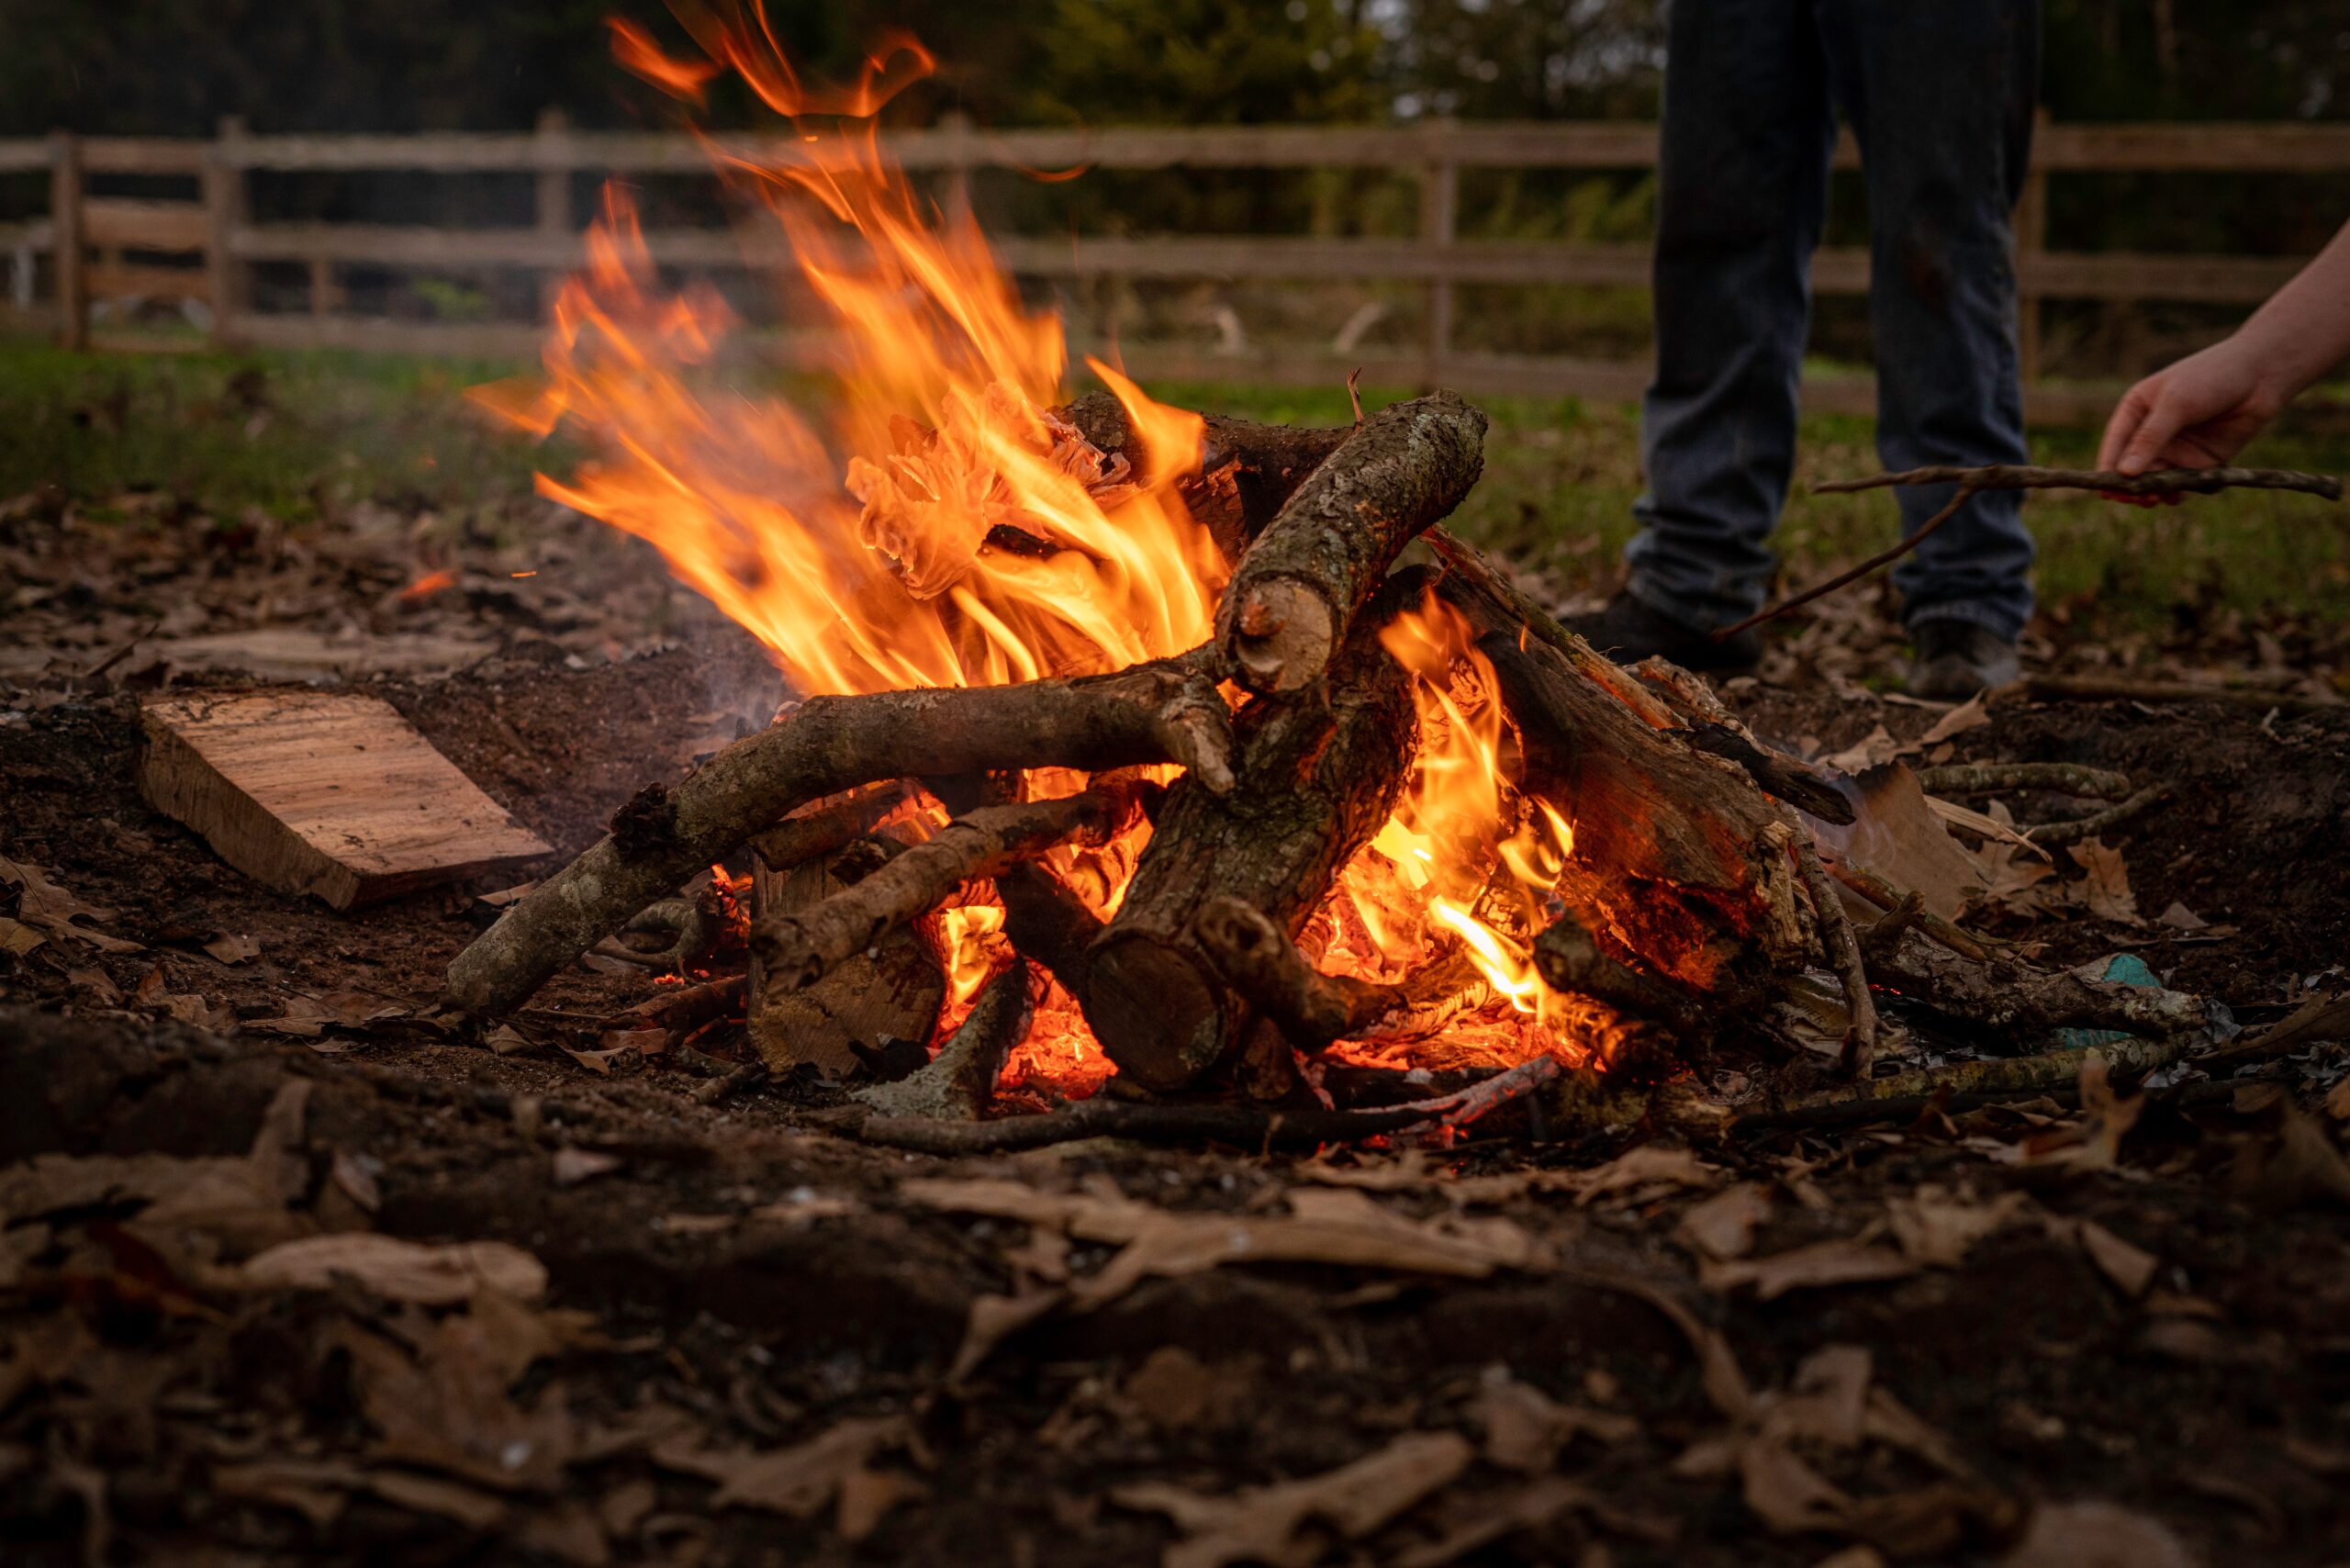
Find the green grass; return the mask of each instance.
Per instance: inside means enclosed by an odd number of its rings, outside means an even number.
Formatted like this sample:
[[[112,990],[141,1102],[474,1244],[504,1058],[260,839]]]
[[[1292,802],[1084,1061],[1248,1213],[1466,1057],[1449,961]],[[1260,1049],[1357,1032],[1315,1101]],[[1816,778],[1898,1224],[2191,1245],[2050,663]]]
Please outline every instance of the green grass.
[[[0,344],[0,498],[58,484],[99,509],[129,490],[159,490],[217,520],[235,521],[252,507],[295,521],[335,515],[364,500],[411,514],[432,510],[453,526],[494,522],[543,463],[562,470],[576,454],[561,442],[538,448],[467,403],[464,387],[524,367],[335,353],[77,355],[22,342]],[[2101,615],[2154,622],[2184,599],[2296,613],[2350,614],[2350,515],[2310,498],[2242,492],[2147,511],[2064,493],[2034,498],[2026,514],[2042,544],[2042,600],[2052,606],[2092,597]],[[1630,507],[1640,487],[1635,409],[1572,399],[1491,398],[1486,476],[1457,521],[1467,535],[1572,581],[1592,581],[1610,569],[1631,529]],[[1791,498],[1777,542],[1796,581],[1891,543],[1896,529],[1893,500],[1882,493]],[[1165,400],[1270,420],[1335,424],[1349,417],[1345,389],[1292,390],[1232,386],[1157,385]],[[1817,415],[1803,421],[1799,481],[1874,471],[1871,420]],[[2350,438],[2288,430],[2246,453],[2250,463],[2350,471]],[[2033,435],[2035,460],[2084,466],[2094,458],[2094,432],[2053,430]]]

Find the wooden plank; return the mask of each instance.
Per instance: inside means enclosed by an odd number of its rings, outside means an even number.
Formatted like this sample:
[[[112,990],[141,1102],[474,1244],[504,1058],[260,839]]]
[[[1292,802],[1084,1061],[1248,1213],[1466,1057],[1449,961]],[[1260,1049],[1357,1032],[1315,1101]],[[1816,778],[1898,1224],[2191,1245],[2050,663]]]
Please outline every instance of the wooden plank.
[[[200,268],[176,268],[159,265],[102,263],[86,269],[86,288],[93,298],[119,299],[129,297],[181,299],[208,299],[210,292],[208,275]]]
[[[296,894],[314,894],[341,910],[479,874],[509,871],[553,852],[547,844],[520,826],[380,698],[315,691],[249,690],[162,697],[144,703],[141,788],[151,804],[199,833],[227,862],[267,886]]]
[[[85,166],[92,174],[200,175],[211,143],[201,140],[111,137],[91,137],[84,140]]]
[[[2050,171],[2095,173],[2187,171],[2288,173],[2338,173],[2350,169],[2350,124],[2205,122],[2083,124],[2052,123],[2035,143],[2035,162]]]
[[[2201,255],[2164,255],[2130,252],[2047,252],[2020,261],[2019,279],[2031,291],[2050,297],[2154,299],[2228,304],[2259,304],[2306,264],[2307,258]]]
[[[78,139],[63,132],[51,138],[50,198],[56,304],[62,345],[75,352],[88,347],[89,311],[84,264],[87,241],[84,226],[85,196]]]
[[[198,252],[207,249],[210,230],[207,213],[200,202],[87,196],[83,203],[85,242],[89,244],[166,252]]]
[[[420,322],[362,317],[263,314],[247,310],[224,322],[229,334],[237,342],[263,348],[329,349],[403,353],[437,357],[535,360],[546,339],[543,328],[527,324]]]

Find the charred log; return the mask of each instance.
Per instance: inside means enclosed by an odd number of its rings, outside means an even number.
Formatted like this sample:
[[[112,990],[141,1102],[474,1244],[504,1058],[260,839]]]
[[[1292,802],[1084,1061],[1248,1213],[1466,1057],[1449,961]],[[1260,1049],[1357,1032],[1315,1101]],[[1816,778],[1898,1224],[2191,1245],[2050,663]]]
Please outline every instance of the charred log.
[[[1258,909],[1236,899],[1212,900],[1202,911],[1192,928],[1203,950],[1228,984],[1279,1028],[1291,1045],[1301,1050],[1318,1050],[1342,1039],[1422,1037],[1488,993],[1478,969],[1466,951],[1455,952],[1399,984],[1382,984],[1319,972],[1285,931]]]
[[[975,1121],[987,1106],[1006,1059],[1026,1033],[1033,1014],[1026,964],[1016,961],[984,986],[967,1018],[929,1063],[905,1079],[857,1092],[856,1097],[885,1115],[961,1121]]]

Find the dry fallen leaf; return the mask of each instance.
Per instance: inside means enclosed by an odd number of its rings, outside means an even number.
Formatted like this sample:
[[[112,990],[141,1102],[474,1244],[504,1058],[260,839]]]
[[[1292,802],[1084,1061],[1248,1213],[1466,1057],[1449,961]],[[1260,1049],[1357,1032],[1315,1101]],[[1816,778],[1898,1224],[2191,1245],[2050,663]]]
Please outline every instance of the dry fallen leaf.
[[[233,965],[257,957],[262,949],[260,944],[249,935],[224,935],[204,943],[204,950],[218,961]]]
[[[1893,760],[1905,748],[1881,722],[1859,742],[1821,760],[1842,772],[1854,775]]]
[[[2105,1501],[2043,1504],[2033,1511],[2022,1539],[2000,1562],[2000,1568],[2196,1568],[2196,1560],[2178,1537],[2159,1521]]]
[[[1744,1257],[1751,1249],[1755,1230],[1768,1218],[1772,1204],[1769,1187],[1749,1182],[1729,1187],[1687,1210],[1677,1227],[1677,1235],[1703,1256],[1720,1260]]]
[[[389,1299],[426,1305],[453,1305],[487,1288],[526,1301],[543,1295],[548,1282],[544,1267],[531,1254],[503,1242],[479,1241],[431,1246],[367,1232],[341,1232],[287,1241],[254,1256],[234,1273],[232,1282],[257,1289],[327,1289],[341,1276]]]
[[[350,1356],[363,1413],[381,1435],[371,1451],[378,1460],[435,1471],[493,1489],[552,1490],[575,1455],[578,1436],[560,1384],[550,1384],[527,1409],[508,1394],[517,1354],[476,1315],[463,1312],[435,1321],[410,1319],[398,1340],[348,1321],[337,1325],[331,1341]],[[400,1339],[414,1345],[413,1358]]]
[[[1987,1203],[1975,1203],[1930,1184],[1919,1186],[1910,1196],[1887,1199],[1888,1220],[1895,1240],[1908,1258],[1926,1267],[1958,1268],[1975,1245],[2020,1220],[2031,1205],[2029,1197],[2022,1193],[2007,1192]]]
[[[849,1418],[808,1440],[787,1448],[761,1451],[700,1449],[678,1439],[656,1445],[652,1450],[655,1461],[666,1469],[699,1475],[720,1484],[708,1504],[712,1509],[737,1506],[808,1519],[835,1503],[844,1517],[855,1506],[862,1516],[855,1521],[869,1529],[878,1518],[873,1495],[863,1487],[853,1499],[849,1491],[880,1454],[907,1447],[913,1439],[912,1425],[901,1416]]]
[[[1122,1198],[1046,1193],[1007,1179],[915,1179],[901,1183],[900,1194],[930,1206],[1060,1228],[1081,1239],[1123,1243],[1123,1249],[1102,1271],[1074,1287],[1071,1303],[1079,1311],[1097,1309],[1151,1276],[1175,1277],[1236,1262],[1313,1262],[1471,1278],[1483,1278],[1502,1268],[1540,1268],[1548,1257],[1530,1235],[1504,1217],[1416,1222],[1382,1208],[1364,1193],[1345,1189],[1299,1188],[1288,1193],[1291,1215],[1247,1215],[1171,1211]]]
[[[2070,853],[2087,875],[2082,897],[2091,913],[2101,919],[2130,925],[2142,924],[2121,852],[2094,837],[2083,839],[2070,846]]]
[[[20,897],[16,920],[50,935],[80,941],[111,954],[142,950],[140,944],[74,924],[77,916],[103,922],[115,918],[116,912],[85,904],[46,876],[39,868],[0,857],[0,883],[18,888]]]
[[[1183,1537],[1162,1555],[1163,1568],[1224,1568],[1236,1563],[1268,1563],[1281,1568],[1302,1568],[1321,1556],[1319,1540],[1301,1537],[1310,1525],[1325,1525],[1345,1541],[1358,1541],[1372,1534],[1459,1477],[1474,1458],[1468,1442],[1454,1432],[1414,1432],[1399,1437],[1385,1448],[1348,1464],[1311,1478],[1246,1489],[1225,1496],[1204,1495],[1169,1483],[1147,1482],[1114,1488],[1112,1496],[1120,1506],[1169,1517]]]
[[[2209,923],[2199,916],[2182,902],[2174,901],[2157,918],[2157,924],[2186,933],[2208,929]]]
[[[1978,693],[1965,702],[1942,714],[1919,739],[1901,748],[1904,755],[1920,752],[1975,729],[1991,723],[1986,693]]]
[[[1486,1368],[1477,1394],[1468,1404],[1468,1414],[1484,1433],[1483,1458],[1499,1467],[1533,1474],[1550,1469],[1560,1450],[1579,1436],[1587,1434],[1606,1444],[1620,1444],[1639,1436],[1639,1424],[1628,1416],[1556,1403],[1536,1387],[1516,1380],[1505,1364]]]
[[[1762,1258],[1700,1261],[1699,1279],[1707,1288],[1726,1293],[1751,1284],[1758,1301],[1767,1302],[1792,1290],[1879,1282],[1915,1274],[1919,1265],[1900,1253],[1852,1239],[1830,1239]]]
[[[1587,1206],[1603,1196],[1625,1194],[1627,1201],[1637,1204],[1681,1189],[1706,1190],[1717,1185],[1720,1172],[1701,1161],[1689,1148],[1650,1144],[1632,1148],[1604,1164],[1586,1170],[1542,1172],[1537,1185],[1543,1190],[1573,1191],[1579,1206]]]

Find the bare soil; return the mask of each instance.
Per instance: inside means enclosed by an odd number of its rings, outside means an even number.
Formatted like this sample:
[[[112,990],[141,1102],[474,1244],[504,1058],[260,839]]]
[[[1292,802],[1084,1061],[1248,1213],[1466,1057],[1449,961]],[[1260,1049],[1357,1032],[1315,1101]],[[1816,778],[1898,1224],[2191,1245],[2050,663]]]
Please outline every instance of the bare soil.
[[[1,854],[42,867],[141,950],[111,955],[53,940],[0,971],[0,1193],[39,1157],[244,1157],[285,1083],[306,1083],[285,1227],[519,1247],[546,1268],[539,1338],[512,1379],[451,1358],[449,1325],[487,1312],[402,1305],[354,1282],[309,1291],[232,1287],[236,1241],[141,1234],[131,1197],[12,1214],[13,1280],[0,1304],[0,1515],[16,1562],[1208,1562],[1135,1486],[1152,1482],[1208,1498],[1335,1470],[1416,1433],[1460,1433],[1476,1456],[1396,1519],[1324,1512],[1275,1537],[1296,1560],[1811,1564],[1849,1541],[1916,1561],[1993,1561],[2061,1502],[2104,1499],[2188,1561],[2321,1563],[2350,1555],[2350,1229],[2341,1194],[2237,1174],[2277,1137],[2265,1096],[2146,1110],[2110,1170],[2009,1162],[1986,1154],[2066,1115],[2053,1104],[1835,1136],[1767,1136],[1699,1151],[1706,1170],[1581,1193],[1469,1179],[1598,1167],[1619,1148],[1466,1142],[1417,1169],[1405,1152],[1314,1163],[1251,1153],[1092,1145],[959,1165],[874,1150],[828,1131],[829,1092],[788,1081],[705,1106],[681,1067],[625,1058],[599,1076],[563,1054],[650,982],[574,969],[517,1022],[532,1045],[504,1056],[424,1020],[446,962],[475,930],[469,889],[343,915],[254,887],[138,797],[135,698],[117,693],[16,711],[0,728]],[[2169,978],[2264,1017],[2344,955],[2350,857],[2350,722],[2125,705],[2007,709],[1957,741],[1960,756],[2090,762],[2174,783],[2174,801],[2118,832],[2142,910],[2183,902],[2229,938],[2076,921],[2036,933],[2063,958],[2132,949]],[[1248,1263],[1148,1278],[1094,1309],[1046,1311],[958,1381],[946,1375],[976,1303],[1092,1275],[1115,1246],[946,1209],[905,1184],[935,1176],[986,1177],[1173,1211],[1262,1217],[1340,1181],[1404,1221],[1503,1223],[1531,1244],[1527,1263],[1465,1279],[1404,1267]],[[436,682],[371,682],[518,817],[568,855],[642,782],[681,766],[710,680],[705,658],[677,651],[578,670],[521,650]],[[1791,1525],[1771,1476],[1739,1475],[1736,1433],[1655,1291],[1684,1304],[1755,1391],[1788,1390],[1823,1347],[1864,1347],[1869,1382],[1941,1436],[1945,1463],[1881,1438],[1797,1445],[1841,1496],[1890,1502]],[[1777,1294],[1706,1282],[1681,1224],[1692,1207],[1744,1181],[1766,1202],[1752,1256],[1874,1233],[1922,1192],[2019,1209],[1954,1265]],[[903,1419],[840,1484],[749,1482],[716,1494],[692,1455],[783,1451],[868,1417]],[[1763,689],[1746,703],[1757,727],[1831,748],[1931,722],[1923,710]],[[1597,1417],[1534,1467],[1496,1431],[1493,1391],[1501,1377]],[[2154,1260],[2129,1290],[2080,1238],[2083,1219]],[[443,1392],[386,1427],[386,1353]],[[308,1040],[256,1029],[307,995],[330,1016]],[[2286,1085],[2313,1105],[2339,1060],[2320,1049]],[[1449,1528],[1498,1519],[1490,1541],[1426,1556]],[[240,935],[259,955],[223,964],[203,944]],[[822,1478],[834,1461],[806,1452],[783,1469]],[[1539,1492],[1555,1475],[1583,1489],[1565,1504]]]

